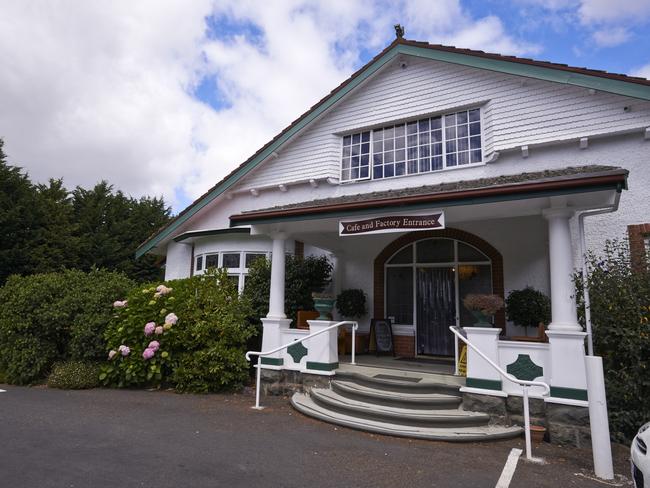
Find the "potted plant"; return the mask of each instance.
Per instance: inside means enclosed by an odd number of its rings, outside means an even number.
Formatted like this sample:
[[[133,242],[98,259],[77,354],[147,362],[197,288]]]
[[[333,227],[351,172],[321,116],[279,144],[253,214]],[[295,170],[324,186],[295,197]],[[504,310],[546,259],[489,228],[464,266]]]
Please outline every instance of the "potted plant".
[[[348,319],[358,319],[365,315],[367,311],[366,306],[366,296],[363,290],[359,289],[348,289],[341,292],[336,298],[336,307],[341,317]]]
[[[497,295],[491,294],[467,294],[463,300],[464,305],[472,314],[477,321],[473,326],[480,327],[491,327],[492,325],[489,321],[490,317],[503,307],[504,303],[503,299]]]
[[[524,327],[527,332],[528,327],[538,327],[539,323],[548,324],[551,318],[551,312],[550,299],[543,293],[531,287],[527,287],[521,290],[514,290],[510,292],[505,302],[507,319],[517,325]]]
[[[331,312],[333,308],[335,300],[334,296],[332,294],[325,292],[313,292],[312,296],[314,303],[314,307],[320,314],[317,320],[330,320],[331,316]]]

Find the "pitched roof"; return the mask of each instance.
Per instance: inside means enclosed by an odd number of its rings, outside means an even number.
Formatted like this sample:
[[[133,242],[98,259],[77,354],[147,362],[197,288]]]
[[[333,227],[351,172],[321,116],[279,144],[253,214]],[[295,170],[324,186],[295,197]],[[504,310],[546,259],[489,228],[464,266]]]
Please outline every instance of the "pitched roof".
[[[476,198],[538,194],[545,191],[559,191],[571,192],[580,189],[590,189],[594,191],[607,188],[619,189],[625,186],[628,170],[612,166],[592,165],[523,173],[470,180],[462,180],[431,185],[348,195],[337,197],[307,201],[246,212],[231,216],[231,224],[236,225],[255,223],[265,220],[275,220],[307,215],[342,212],[418,204],[447,203],[451,201],[474,203]]]
[[[283,144],[366,79],[399,54],[410,55],[500,72],[589,88],[647,100],[650,100],[650,80],[625,75],[549,62],[503,55],[409,40],[398,38],[346,80],[308,110],[240,165],[140,245],[136,252],[136,257],[140,257],[168,237],[182,224],[237,182],[266,159]]]

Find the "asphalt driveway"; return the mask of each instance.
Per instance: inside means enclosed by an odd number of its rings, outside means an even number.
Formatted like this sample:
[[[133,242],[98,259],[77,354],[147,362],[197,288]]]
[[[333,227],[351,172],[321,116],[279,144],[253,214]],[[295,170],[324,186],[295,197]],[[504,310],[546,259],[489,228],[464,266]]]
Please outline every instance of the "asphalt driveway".
[[[1,386],[8,391],[0,394],[0,486],[13,488],[80,487],[337,487],[495,487],[511,448],[522,447],[522,441],[505,441],[481,444],[453,444],[401,439],[367,434],[314,421],[292,410],[286,398],[263,399],[266,410],[252,411],[253,395],[179,395],[171,392],[107,390],[69,391]],[[603,487],[608,485],[588,479],[592,455],[587,451],[543,445],[534,453],[547,459],[547,465],[534,465],[520,461],[510,487]],[[616,450],[616,472],[627,475],[628,463],[625,449]]]

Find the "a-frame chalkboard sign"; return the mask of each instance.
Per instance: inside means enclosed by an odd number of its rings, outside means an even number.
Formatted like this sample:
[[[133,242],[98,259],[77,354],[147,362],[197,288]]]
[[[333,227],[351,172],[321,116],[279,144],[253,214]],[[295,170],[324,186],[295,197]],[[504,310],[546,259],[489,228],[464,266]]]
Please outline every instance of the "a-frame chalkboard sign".
[[[391,354],[395,356],[393,336],[391,321],[388,319],[372,319],[370,327],[370,337],[374,339],[375,350],[377,355],[384,354]]]

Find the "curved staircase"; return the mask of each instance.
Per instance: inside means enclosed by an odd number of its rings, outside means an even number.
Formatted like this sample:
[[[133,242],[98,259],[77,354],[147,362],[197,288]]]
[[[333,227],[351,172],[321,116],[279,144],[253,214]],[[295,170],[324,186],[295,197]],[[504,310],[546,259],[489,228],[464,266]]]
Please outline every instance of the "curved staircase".
[[[460,385],[402,373],[399,377],[387,374],[374,374],[366,367],[363,374],[349,371],[338,371],[329,388],[314,388],[308,393],[295,393],[291,400],[293,407],[304,414],[327,422],[355,429],[376,433],[403,437],[460,442],[467,441],[481,441],[517,437],[524,431],[521,427],[492,425],[488,414],[466,411],[461,408]]]

